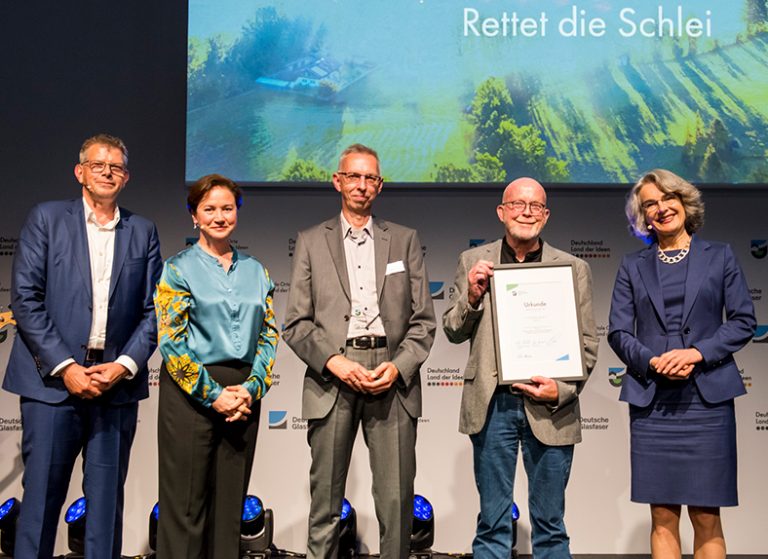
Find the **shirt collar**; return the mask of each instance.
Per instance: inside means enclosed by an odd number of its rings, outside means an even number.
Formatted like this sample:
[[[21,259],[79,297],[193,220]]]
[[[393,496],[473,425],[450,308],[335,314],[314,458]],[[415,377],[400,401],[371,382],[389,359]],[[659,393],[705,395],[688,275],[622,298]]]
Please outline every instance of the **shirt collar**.
[[[538,247],[532,251],[526,253],[522,263],[537,262],[541,262],[544,242],[539,236]],[[517,259],[515,251],[508,243],[505,236],[502,239],[502,253],[505,253],[507,262],[502,263],[521,263]]]
[[[341,219],[341,223],[343,235],[343,239],[347,237],[352,229],[351,225],[346,219],[342,211],[340,215]],[[371,230],[372,224],[372,219],[370,215],[368,219],[362,229],[368,236],[372,238],[372,234]]]
[[[95,213],[86,200],[84,196],[82,199],[86,223],[94,224],[97,228],[105,230],[114,230],[117,224],[120,220],[120,212],[119,207],[116,206],[113,219],[104,224],[100,224],[97,219]]]
[[[198,254],[200,258],[208,260],[211,263],[215,265],[220,266],[218,259],[204,250],[200,247],[198,242],[195,242],[191,248]],[[232,261],[231,265],[230,270],[234,270],[239,260],[239,253],[234,245],[230,244],[232,251]]]

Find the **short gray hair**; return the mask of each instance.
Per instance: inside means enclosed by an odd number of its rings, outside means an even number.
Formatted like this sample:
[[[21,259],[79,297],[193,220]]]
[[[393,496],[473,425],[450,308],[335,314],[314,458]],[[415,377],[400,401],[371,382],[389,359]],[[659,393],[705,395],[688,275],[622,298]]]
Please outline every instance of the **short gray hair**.
[[[123,140],[118,137],[103,133],[101,133],[86,139],[81,146],[79,154],[79,161],[82,165],[86,160],[86,152],[92,145],[103,145],[118,149],[121,151],[123,159],[124,165],[128,166],[128,150]]]
[[[380,162],[378,154],[374,149],[359,143],[355,143],[347,147],[341,154],[339,158],[339,168],[341,168],[342,162],[345,157],[352,154],[364,154],[369,155],[375,158],[377,163],[377,167],[380,173]]]
[[[644,240],[656,241],[657,239],[655,231],[649,230],[645,218],[645,213],[642,208],[639,193],[642,187],[648,184],[654,184],[658,189],[666,194],[672,194],[679,198],[685,210],[685,230],[692,235],[704,225],[704,204],[702,200],[701,193],[694,185],[672,172],[664,169],[655,169],[644,174],[632,188],[627,196],[625,211],[629,224],[629,228],[635,236]]]

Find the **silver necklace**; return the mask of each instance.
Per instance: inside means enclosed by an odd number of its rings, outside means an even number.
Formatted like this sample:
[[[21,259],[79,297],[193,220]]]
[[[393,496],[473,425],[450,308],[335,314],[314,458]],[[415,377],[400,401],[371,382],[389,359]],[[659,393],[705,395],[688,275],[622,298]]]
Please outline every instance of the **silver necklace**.
[[[690,243],[680,250],[675,256],[668,256],[659,246],[657,253],[658,259],[662,262],[666,264],[674,264],[679,262],[683,260],[687,255],[689,253]]]

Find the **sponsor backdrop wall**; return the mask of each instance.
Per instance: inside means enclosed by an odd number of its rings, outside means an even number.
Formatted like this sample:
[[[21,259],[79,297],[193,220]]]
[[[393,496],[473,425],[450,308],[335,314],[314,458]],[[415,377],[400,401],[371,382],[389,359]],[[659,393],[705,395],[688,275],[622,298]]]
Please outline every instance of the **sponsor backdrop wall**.
[[[1,216],[0,225],[0,312],[8,312],[11,265],[21,223],[32,205],[42,200],[78,196],[78,189],[71,172],[83,137],[105,130],[124,137],[131,151],[131,180],[120,203],[158,223],[165,258],[182,249],[193,234],[183,203],[186,37],[186,0],[170,0],[147,7],[144,3],[124,3],[107,17],[98,1],[77,0],[65,3],[5,2],[0,9],[0,33],[13,48],[0,75],[3,97],[0,127],[5,133],[0,151]],[[762,536],[766,519],[765,463],[768,459],[768,382],[765,363],[768,357],[768,228],[765,217],[768,195],[765,190],[708,190],[705,237],[731,242],[747,274],[760,326],[757,337],[737,356],[749,394],[738,399],[740,507],[723,510],[730,551],[735,554],[767,554],[768,544]],[[599,362],[583,394],[584,442],[578,446],[567,497],[567,520],[575,553],[647,553],[648,507],[630,503],[627,410],[616,400],[623,367],[602,338]],[[436,513],[435,550],[455,552],[469,551],[478,505],[473,479],[470,441],[457,431],[458,409],[467,347],[450,345],[439,330],[434,348],[423,369],[424,415],[419,426],[417,490],[433,502]],[[284,344],[278,350],[274,387],[265,399],[251,489],[276,513],[275,543],[281,548],[305,552],[309,455],[299,409],[302,365]],[[490,191],[398,191],[386,188],[377,205],[377,214],[416,228],[421,232],[438,317],[449,306],[458,252],[502,234],[494,209],[502,190]],[[550,192],[551,221],[543,236],[553,244],[587,259],[594,271],[595,315],[604,336],[613,281],[621,255],[641,245],[627,234],[622,214],[623,191],[564,189]],[[278,192],[267,190],[247,195],[236,237],[238,246],[261,259],[269,268],[279,289],[275,299],[278,321],[284,317],[293,244],[297,231],[338,212],[338,197],[329,187],[312,191]],[[152,395],[140,406],[140,420],[127,483],[124,554],[147,552],[147,518],[157,496],[156,453],[157,378],[159,359],[152,358]],[[0,391],[0,499],[21,495],[20,412],[17,397]],[[347,495],[357,510],[363,550],[378,551],[366,450],[360,439],[349,476]],[[522,512],[520,550],[529,551],[525,475],[518,476],[515,496]],[[12,324],[0,324],[0,377],[4,372],[15,331]],[[76,468],[67,502],[78,498],[81,475]],[[63,520],[56,553],[66,552]],[[690,551],[691,533],[686,527],[683,538]],[[207,133],[220,133],[214,122]]]
[[[627,409],[617,399],[624,367],[605,342],[612,284],[621,256],[642,246],[627,233],[622,214],[623,191],[573,193],[561,190],[550,192],[551,219],[543,235],[550,242],[588,260],[594,273],[595,315],[601,337],[599,361],[582,396],[584,442],[578,446],[567,496],[567,521],[575,553],[638,553],[647,551],[648,507],[629,503],[629,462]],[[731,552],[747,554],[768,553],[766,543],[756,536],[765,520],[764,504],[768,495],[764,477],[768,431],[768,382],[764,373],[768,353],[768,309],[765,298],[768,265],[763,194],[741,192],[737,198],[724,191],[706,192],[708,222],[702,236],[730,242],[746,271],[761,326],[755,339],[737,356],[749,394],[737,400],[740,464],[739,469],[740,507],[723,511]],[[458,410],[468,345],[451,345],[439,329],[433,349],[422,371],[424,414],[419,423],[416,490],[432,501],[436,516],[435,549],[448,552],[469,552],[478,505],[472,472],[470,440],[457,432]],[[279,346],[274,385],[263,402],[259,440],[251,488],[275,513],[275,542],[280,548],[305,551],[309,459],[305,422],[300,419],[300,397],[303,365],[286,345]],[[502,232],[494,210],[502,189],[434,194],[385,189],[377,205],[377,214],[420,230],[437,316],[441,316],[455,295],[453,281],[457,254],[470,246],[497,238]],[[338,197],[330,186],[325,191],[285,194],[251,193],[246,197],[235,236],[237,248],[257,256],[267,265],[277,287],[275,301],[278,323],[282,322],[290,284],[290,269],[296,231],[338,212]],[[133,554],[147,551],[147,518],[157,495],[155,426],[159,361],[157,353],[151,362],[151,397],[140,406],[140,421],[129,474],[126,505],[125,552]],[[4,392],[0,396],[0,475],[3,497],[21,494],[20,424],[17,398]],[[366,450],[360,436],[347,485],[347,496],[357,511],[363,550],[378,551],[377,527],[370,490],[371,481]],[[184,247],[194,234],[183,211],[183,190],[174,187],[176,204],[166,210],[178,223],[162,227],[162,245],[165,258]],[[0,254],[3,310],[8,306],[11,263],[21,214],[3,224]],[[529,551],[526,476],[519,475],[514,496],[522,511],[520,551]],[[5,365],[14,335],[14,326],[5,326],[0,334],[0,360]],[[134,193],[134,209],[151,206],[152,196]],[[69,502],[79,496],[79,471],[69,494]],[[683,536],[690,549],[691,536],[687,529]]]

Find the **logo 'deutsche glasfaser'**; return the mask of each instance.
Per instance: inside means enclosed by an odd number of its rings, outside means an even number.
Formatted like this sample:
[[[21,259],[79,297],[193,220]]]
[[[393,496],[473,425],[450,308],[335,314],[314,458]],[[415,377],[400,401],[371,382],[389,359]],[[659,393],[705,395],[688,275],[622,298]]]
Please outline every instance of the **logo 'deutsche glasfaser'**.
[[[753,339],[753,343],[768,343],[768,324],[762,324],[757,326]]]
[[[430,281],[429,284],[430,293],[433,300],[441,300],[445,299],[445,286],[444,282],[436,281]]]
[[[626,368],[624,367],[608,367],[608,379],[611,385],[615,387],[620,387],[622,383]]]
[[[753,239],[751,241],[750,252],[754,258],[759,259],[765,258],[768,253],[768,240],[762,239]]]
[[[287,429],[287,410],[269,410],[268,417],[269,429]]]

